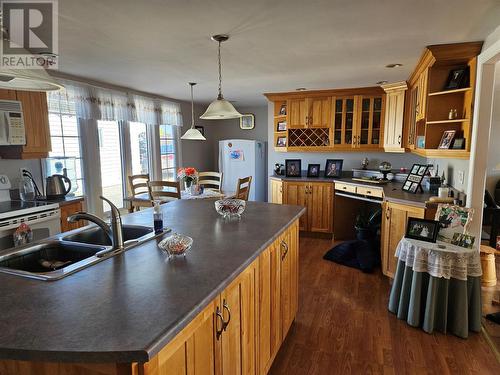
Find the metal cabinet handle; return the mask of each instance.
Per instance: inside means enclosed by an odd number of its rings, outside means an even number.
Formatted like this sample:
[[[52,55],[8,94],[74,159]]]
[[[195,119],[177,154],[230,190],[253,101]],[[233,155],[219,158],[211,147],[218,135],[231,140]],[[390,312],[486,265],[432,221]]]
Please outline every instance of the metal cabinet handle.
[[[389,220],[390,218],[390,207],[387,207],[386,212],[386,219]]]
[[[402,144],[401,143],[402,136],[400,134],[398,137],[398,144]]]
[[[281,246],[284,250],[284,252],[282,254],[281,259],[284,260],[288,252],[289,248],[287,244],[283,239],[280,244]]]
[[[220,336],[221,336],[224,329],[224,320],[223,316],[219,307],[217,305],[216,312],[216,323],[215,321],[216,328],[216,339],[219,340]],[[219,331],[218,327],[218,323],[220,317],[222,327]]]
[[[229,320],[225,321],[222,314],[223,327],[222,328],[225,332],[226,330],[226,329],[231,320],[231,312],[228,305],[227,304],[226,300],[224,298],[223,303],[223,309],[228,311],[228,319]]]

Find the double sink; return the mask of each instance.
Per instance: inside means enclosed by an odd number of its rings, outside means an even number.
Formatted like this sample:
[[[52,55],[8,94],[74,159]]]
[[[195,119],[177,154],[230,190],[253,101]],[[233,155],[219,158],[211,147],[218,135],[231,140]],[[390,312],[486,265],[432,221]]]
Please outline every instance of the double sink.
[[[11,249],[0,253],[0,272],[7,273],[40,280],[58,280],[73,273],[116,255],[112,248],[109,236],[98,226],[87,226],[87,227],[67,233],[62,234],[54,239],[48,240]],[[125,250],[156,237],[153,228],[134,225],[123,225],[122,228]]]

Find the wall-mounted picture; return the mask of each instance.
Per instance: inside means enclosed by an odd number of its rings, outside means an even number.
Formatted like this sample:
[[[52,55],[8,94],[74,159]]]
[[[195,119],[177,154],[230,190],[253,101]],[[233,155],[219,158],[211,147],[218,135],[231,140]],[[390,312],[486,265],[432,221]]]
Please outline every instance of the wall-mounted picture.
[[[475,237],[469,234],[455,233],[451,241],[451,244],[469,249],[472,249],[475,241]]]
[[[320,169],[320,164],[309,164],[308,167],[307,173],[307,177],[319,177]]]
[[[407,238],[423,241],[434,243],[436,242],[439,226],[439,222],[432,220],[413,218],[408,218],[407,228],[405,236]]]
[[[275,129],[279,132],[282,131],[286,131],[287,129],[287,122],[285,121],[278,121],[277,124],[277,129]]]
[[[411,169],[401,190],[412,193],[416,193],[421,187],[421,183],[428,169],[428,165],[414,164]]]
[[[343,163],[343,159],[328,159],[326,160],[325,171],[325,177],[330,178],[342,177],[341,176]]]
[[[286,137],[284,136],[280,137],[278,137],[276,142],[276,146],[279,147],[286,147]]]
[[[255,126],[255,118],[253,114],[243,114],[240,118],[240,128],[246,130],[250,130],[254,128]]]
[[[444,132],[439,145],[438,148],[439,149],[448,149],[451,147],[456,131],[457,130],[448,130]]]
[[[205,136],[204,129],[204,127],[202,126],[195,126],[195,130],[196,129],[204,136]]]
[[[452,90],[467,87],[469,83],[468,80],[469,71],[468,67],[463,67],[463,68],[451,70],[448,77],[447,82],[443,90]]]
[[[459,233],[465,234],[468,230],[474,210],[471,208],[466,208],[455,205],[443,204],[439,204],[435,217],[440,226],[438,235],[438,239],[441,241],[451,243],[456,232]]]
[[[287,109],[286,104],[282,104],[280,108],[279,114],[282,115],[286,115],[287,113]]]
[[[301,160],[299,159],[286,159],[285,161],[285,165],[286,177],[300,177],[301,175]]]

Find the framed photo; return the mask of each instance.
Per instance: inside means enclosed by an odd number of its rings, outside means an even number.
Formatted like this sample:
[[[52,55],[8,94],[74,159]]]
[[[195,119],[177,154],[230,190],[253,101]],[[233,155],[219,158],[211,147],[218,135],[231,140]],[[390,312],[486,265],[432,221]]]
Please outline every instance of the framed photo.
[[[195,126],[195,129],[199,130],[202,135],[205,136],[204,129],[204,127],[202,126]]]
[[[287,122],[285,121],[279,121],[278,120],[277,125],[276,131],[278,132],[282,131],[286,131],[287,129]]]
[[[287,109],[286,104],[282,104],[280,108],[279,115],[286,115],[287,113]]]
[[[328,159],[326,160],[325,171],[325,177],[330,178],[341,177],[343,163],[343,159]]]
[[[286,159],[285,162],[285,171],[286,177],[300,177],[301,175],[301,160],[299,159]]]
[[[465,234],[467,232],[471,222],[474,210],[470,208],[461,207],[457,205],[443,204],[439,204],[435,217],[435,218],[439,223],[439,227],[438,240],[452,244],[453,236],[457,233]]]
[[[469,72],[468,67],[463,67],[463,68],[451,70],[448,77],[447,82],[443,90],[450,90],[463,88],[468,86],[469,82],[468,83],[468,78]]]
[[[307,177],[319,177],[320,169],[320,164],[309,164],[308,167],[307,173]]]
[[[277,138],[276,145],[278,147],[286,147],[286,143],[287,139],[286,136],[281,136]]]
[[[465,149],[465,139],[463,138],[455,138],[451,148],[454,149]]]
[[[416,193],[421,187],[421,183],[428,169],[428,165],[414,164],[411,169],[401,190],[412,193]]]
[[[451,147],[456,131],[457,130],[448,130],[444,132],[439,145],[438,148],[439,149],[448,149]]]
[[[255,126],[255,116],[252,114],[243,114],[240,118],[240,128],[246,130],[250,130],[254,128]]]
[[[417,136],[416,140],[417,146],[417,148],[425,148],[425,136]]]
[[[451,241],[451,244],[469,249],[472,249],[475,241],[475,237],[469,234],[455,233]]]
[[[406,232],[405,237],[408,238],[423,241],[435,243],[436,242],[439,226],[439,222],[434,220],[421,219],[409,217],[408,220]]]

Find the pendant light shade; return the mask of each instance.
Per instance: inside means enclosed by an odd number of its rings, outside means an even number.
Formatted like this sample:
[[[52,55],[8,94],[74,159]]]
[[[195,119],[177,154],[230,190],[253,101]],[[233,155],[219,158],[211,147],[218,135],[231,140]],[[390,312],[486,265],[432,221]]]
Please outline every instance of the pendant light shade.
[[[195,140],[202,141],[206,140],[206,139],[199,130],[195,128],[194,119],[194,105],[193,90],[193,86],[197,84],[193,82],[188,83],[191,87],[191,126],[181,137],[181,139],[186,140]]]
[[[43,69],[0,69],[0,88],[5,89],[27,91],[52,91],[60,89],[64,87],[58,83]]]
[[[209,120],[226,119],[230,119],[239,118],[243,115],[237,111],[234,107],[229,101],[225,100],[222,94],[222,79],[221,56],[221,43],[229,39],[229,35],[215,35],[211,37],[213,40],[218,42],[218,58],[219,80],[218,96],[208,107],[204,114],[199,118]]]

